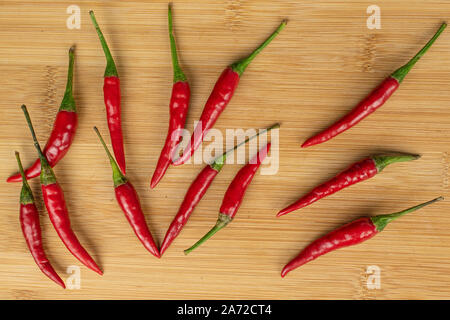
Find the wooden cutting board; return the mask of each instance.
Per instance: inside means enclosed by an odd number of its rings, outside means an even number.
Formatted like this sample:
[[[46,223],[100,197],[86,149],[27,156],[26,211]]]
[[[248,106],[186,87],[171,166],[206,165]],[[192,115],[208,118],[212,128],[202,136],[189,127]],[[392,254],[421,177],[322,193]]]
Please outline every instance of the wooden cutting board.
[[[156,240],[160,243],[189,186],[204,164],[172,167],[154,191],[148,187],[167,130],[172,74],[167,27],[167,2],[157,1],[2,1],[0,5],[0,176],[3,181],[17,169],[13,150],[19,150],[26,166],[37,157],[19,105],[27,103],[41,143],[46,141],[64,91],[69,46],[76,44],[75,93],[80,123],[72,148],[55,169],[66,196],[73,227],[79,238],[105,271],[103,278],[85,268],[65,249],[50,223],[42,203],[38,178],[30,181],[40,208],[45,248],[59,275],[68,280],[67,267],[80,266],[81,289],[61,290],[38,271],[26,247],[18,221],[19,184],[0,183],[0,299],[174,299],[197,298],[230,299],[416,299],[450,298],[450,199],[402,218],[388,226],[382,234],[362,245],[329,254],[281,278],[280,271],[309,242],[344,223],[360,216],[394,212],[442,195],[449,196],[450,89],[450,30],[446,31],[406,78],[398,92],[376,113],[356,127],[326,144],[302,150],[299,144],[346,113],[390,73],[414,55],[450,15],[449,1],[384,0],[375,2],[381,10],[381,29],[367,29],[369,1],[174,1],[174,24],[181,62],[191,84],[192,98],[186,127],[191,131],[222,68],[247,54],[269,35],[284,18],[290,19],[287,28],[249,65],[231,102],[214,127],[224,133],[226,129],[263,128],[277,122],[283,123],[279,135],[279,167],[277,175],[255,175],[235,221],[188,257],[182,253],[215,223],[223,194],[240,165],[226,165],[180,235],[160,261],[147,253],[133,234],[115,200],[109,164],[92,128],[95,124],[108,140],[102,89],[105,60],[87,10],[94,9],[115,58],[122,84],[122,111],[128,174],[140,196],[148,222]],[[276,212],[321,182],[368,155],[390,151],[418,153],[423,157],[417,161],[392,165],[376,177],[282,218],[275,218]],[[75,4],[81,9],[80,29],[67,28],[68,6]],[[380,289],[369,289],[370,266],[378,267]]]

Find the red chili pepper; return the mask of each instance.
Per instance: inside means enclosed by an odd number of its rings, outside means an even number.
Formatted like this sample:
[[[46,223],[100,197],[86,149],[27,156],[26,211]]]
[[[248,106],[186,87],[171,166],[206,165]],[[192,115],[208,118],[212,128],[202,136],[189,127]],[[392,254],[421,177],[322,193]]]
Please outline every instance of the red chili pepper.
[[[103,88],[104,96],[104,101],[106,109],[107,119],[113,151],[118,164],[123,173],[126,174],[126,169],[124,149],[121,119],[121,105],[120,82],[116,66],[106,41],[97,22],[93,11],[91,10],[89,13],[98,35],[106,58],[107,63],[104,75],[104,84]]]
[[[102,275],[103,273],[95,262],[88,253],[82,246],[71,228],[69,216],[64,197],[63,191],[57,181],[54,173],[43,153],[36,137],[29,114],[25,105],[22,105],[22,109],[24,113],[33,138],[34,144],[38,152],[42,169],[40,175],[42,193],[45,205],[51,221],[58,235],[68,249],[79,261],[92,270]]]
[[[278,217],[307,206],[319,200],[354,184],[371,178],[382,171],[387,165],[394,163],[415,160],[421,157],[418,155],[411,155],[405,154],[403,155],[392,155],[394,156],[381,155],[368,158],[353,164],[348,168],[330,180],[318,186],[297,201],[277,213]]]
[[[210,164],[205,167],[191,184],[177,213],[167,231],[160,250],[161,255],[163,254],[179,234],[191,215],[197,205],[205,194],[213,180],[220,171],[225,163],[226,156],[249,141],[263,133],[267,132],[275,128],[279,128],[280,124],[276,124],[247,139],[238,144],[233,148],[227,151],[217,158]]]
[[[169,32],[172,61],[173,69],[174,73],[172,93],[169,107],[170,109],[170,118],[168,132],[163,149],[162,150],[154,173],[152,177],[150,187],[154,188],[163,177],[174,156],[181,136],[182,130],[185,126],[185,122],[189,105],[190,93],[190,88],[185,75],[179,65],[175,40],[173,33],[171,5],[169,4],[168,10]]]
[[[220,115],[225,109],[232,97],[237,87],[240,78],[247,67],[251,62],[281,31],[287,25],[287,20],[283,20],[282,22],[272,35],[267,39],[254,51],[247,57],[234,63],[223,71],[216,83],[206,103],[197,126],[195,128],[189,144],[183,152],[183,155],[173,162],[174,165],[180,165],[186,162],[193,154],[203,141],[204,137],[213,126]]]
[[[19,168],[19,172],[23,175],[23,183],[20,198],[20,220],[21,228],[29,250],[40,270],[49,278],[65,289],[65,285],[63,281],[56,272],[49,261],[45,253],[42,242],[41,230],[38,211],[36,207],[31,189],[25,177],[25,175],[20,158],[19,153],[15,151],[15,153]]]
[[[229,186],[224,196],[220,210],[219,216],[215,226],[210,231],[191,247],[184,251],[185,254],[188,254],[203,243],[210,238],[217,232],[226,226],[233,220],[241,204],[247,188],[252,180],[256,172],[265,158],[270,148],[271,144],[269,143],[259,150],[259,151],[237,174]]]
[[[331,139],[341,133],[349,129],[357,124],[366,117],[382,106],[397,89],[405,77],[416,63],[427,51],[447,26],[444,22],[430,41],[406,64],[398,69],[387,78],[371,93],[352,110],[334,124],[318,134],[305,141],[302,145],[303,148],[322,143]]]
[[[152,254],[158,258],[160,258],[160,253],[154,241],[151,233],[148,227],[142,210],[137,192],[133,186],[119,169],[117,164],[106,145],[100,133],[96,127],[93,127],[100,140],[108,156],[112,168],[115,193],[117,201],[125,215],[130,225],[138,238],[147,250]]]
[[[360,218],[349,223],[316,240],[310,244],[295,258],[286,265],[281,272],[281,276],[283,277],[291,271],[327,253],[343,247],[355,245],[365,241],[371,238],[383,230],[388,223],[405,214],[412,212],[437,201],[443,200],[443,196],[410,208],[396,213]]]
[[[54,167],[67,153],[75,135],[78,122],[78,119],[76,111],[75,102],[72,91],[73,83],[73,76],[74,54],[75,47],[71,47],[69,50],[69,63],[67,83],[64,96],[57,114],[51,134],[44,149],[44,153],[51,167]],[[26,179],[30,179],[39,176],[41,169],[40,159],[38,158],[33,164],[32,166],[25,170]],[[21,173],[17,173],[7,179],[7,182],[20,182],[22,179]]]

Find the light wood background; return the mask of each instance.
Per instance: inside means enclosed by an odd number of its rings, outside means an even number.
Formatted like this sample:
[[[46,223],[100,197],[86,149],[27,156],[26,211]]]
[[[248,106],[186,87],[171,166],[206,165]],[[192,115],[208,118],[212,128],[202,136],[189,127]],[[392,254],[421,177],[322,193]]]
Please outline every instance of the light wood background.
[[[325,144],[302,150],[299,145],[311,135],[330,124],[349,110],[384,78],[419,50],[450,14],[449,1],[386,0],[380,1],[174,1],[174,21],[181,62],[191,84],[192,99],[186,128],[191,131],[219,74],[224,67],[247,54],[273,31],[283,18],[289,18],[288,26],[248,68],[232,101],[214,127],[223,131],[228,128],[263,128],[275,122],[282,122],[280,133],[280,167],[277,175],[256,175],[234,222],[189,256],[184,256],[183,251],[214,225],[223,194],[240,165],[227,165],[216,179],[181,234],[160,261],[147,253],[133,234],[115,200],[109,164],[92,128],[96,124],[108,140],[102,89],[105,61],[97,36],[88,16],[88,9],[94,9],[115,58],[122,84],[123,117],[128,173],[141,198],[148,222],[156,240],[161,241],[184,196],[186,189],[204,165],[186,165],[170,169],[156,189],[150,192],[149,181],[166,134],[172,75],[166,17],[167,3],[159,1],[23,1],[3,0],[0,5],[0,176],[2,181],[17,169],[13,150],[19,150],[26,166],[37,157],[20,106],[27,103],[40,141],[45,144],[65,87],[68,49],[73,43],[77,46],[74,90],[79,114],[79,128],[71,150],[55,170],[66,196],[74,231],[106,273],[101,277],[81,266],[81,290],[62,290],[40,273],[27,250],[18,221],[19,184],[0,183],[0,299],[181,299],[185,298],[256,299],[417,299],[450,298],[450,199],[405,217],[388,226],[382,234],[364,244],[327,255],[282,278],[279,274],[283,266],[311,241],[342,224],[360,216],[394,212],[441,195],[449,197],[450,107],[450,30],[446,31],[407,77],[399,90],[386,105],[352,130]],[[423,157],[418,161],[393,165],[376,177],[283,218],[275,218],[276,212],[321,182],[366,156],[385,151],[421,153]],[[33,179],[32,185],[41,210],[44,242],[49,258],[64,279],[67,266],[80,265],[59,240],[43,208],[38,179]],[[366,27],[367,7],[375,3],[381,7],[381,30],[370,30]],[[81,30],[68,30],[66,7],[76,3],[81,9]],[[366,268],[372,264],[381,268],[381,290],[368,290]]]

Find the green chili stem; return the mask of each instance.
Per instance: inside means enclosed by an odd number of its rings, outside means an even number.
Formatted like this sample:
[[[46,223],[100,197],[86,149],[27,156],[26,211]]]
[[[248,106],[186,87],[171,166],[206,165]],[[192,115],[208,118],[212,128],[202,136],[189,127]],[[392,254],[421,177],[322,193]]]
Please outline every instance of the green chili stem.
[[[236,149],[245,144],[249,141],[255,138],[264,133],[271,131],[272,129],[279,128],[281,124],[277,123],[269,127],[254,135],[245,139],[244,141],[240,143],[226,151],[221,155],[215,158],[213,162],[209,165],[215,170],[220,171],[225,163],[226,157],[229,154],[235,151]]]
[[[20,203],[26,205],[24,204],[29,204],[34,203],[34,198],[30,187],[26,178],[20,157],[19,152],[15,151],[15,155],[18,165],[20,173],[22,177],[22,181],[23,183],[20,198]]]
[[[401,154],[399,155],[380,155],[372,157],[373,161],[374,161],[377,168],[378,173],[382,171],[385,167],[393,163],[409,161],[418,159],[422,156],[418,155],[408,154]]]
[[[75,48],[73,45],[69,50],[69,63],[67,81],[65,92],[63,99],[60,106],[59,111],[63,111],[76,112],[75,101],[73,95],[73,78],[74,56],[74,52]]]
[[[188,254],[210,238],[216,233],[227,225],[232,219],[228,216],[224,214],[220,213],[219,212],[219,216],[215,226],[206,234],[198,241],[192,246],[184,251],[186,255]]]
[[[401,83],[405,77],[412,68],[417,62],[429,49],[444,30],[447,26],[447,25],[444,21],[436,33],[434,35],[420,51],[406,64],[398,69],[393,73],[392,73],[391,77],[396,79],[399,83]]]
[[[118,166],[117,163],[112,155],[109,150],[97,127],[95,125],[94,127],[94,131],[95,131],[103,146],[110,161],[113,173],[113,178],[114,186],[115,188],[119,186],[120,185],[125,184],[127,181],[126,177],[123,175]]]
[[[276,30],[255,50],[247,57],[232,64],[230,67],[241,76],[247,67],[258,54],[283,30],[287,23],[287,20],[283,20]]]
[[[27,123],[32,135],[34,145],[38,153],[41,164],[41,172],[40,176],[41,184],[46,185],[56,183],[56,177],[54,174],[52,169],[43,153],[39,143],[36,136],[31,120],[30,116],[27,109],[25,105],[22,105],[21,107],[24,113]]]
[[[118,77],[117,67],[116,69],[115,63],[109,48],[102,32],[98,24],[94,14],[93,10],[90,10],[89,13],[92,21],[94,25],[101,43],[107,62],[104,77]]]
[[[170,43],[172,62],[174,75],[174,79],[173,81],[174,83],[179,82],[183,82],[187,81],[187,79],[181,68],[179,64],[176,45],[175,38],[173,34],[173,33],[172,10],[171,5],[169,2],[168,9],[168,19],[169,33]]]
[[[385,228],[387,224],[400,217],[408,213],[410,213],[429,205],[435,202],[443,200],[444,199],[442,196],[435,199],[429,201],[410,208],[406,209],[402,211],[390,214],[380,215],[372,217],[371,219],[376,228],[378,232],[380,232]]]

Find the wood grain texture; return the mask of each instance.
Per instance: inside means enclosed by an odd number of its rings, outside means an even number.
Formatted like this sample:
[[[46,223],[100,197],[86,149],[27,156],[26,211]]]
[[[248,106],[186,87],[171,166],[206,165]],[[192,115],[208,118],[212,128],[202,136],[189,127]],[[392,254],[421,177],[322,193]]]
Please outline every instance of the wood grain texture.
[[[227,165],[218,176],[182,233],[160,261],[148,254],[132,233],[114,198],[109,164],[92,128],[95,124],[108,137],[102,94],[102,82],[105,60],[88,14],[89,8],[94,10],[114,55],[122,83],[123,117],[128,173],[141,198],[148,222],[157,241],[161,241],[189,185],[203,165],[186,165],[170,169],[155,190],[149,191],[149,183],[166,133],[172,74],[166,18],[167,3],[160,1],[23,1],[3,0],[0,4],[0,172],[1,181],[17,170],[13,150],[20,151],[25,165],[29,164],[37,157],[19,105],[27,104],[41,142],[48,136],[65,87],[68,47],[77,45],[74,88],[79,116],[79,128],[72,149],[54,170],[66,194],[73,226],[81,241],[104,269],[105,275],[101,277],[81,266],[81,289],[63,291],[44,277],[38,270],[25,246],[18,221],[19,185],[0,182],[0,299],[181,299],[185,298],[264,299],[417,299],[450,298],[450,201],[444,201],[398,220],[370,242],[327,255],[280,279],[281,268],[313,239],[358,216],[394,212],[441,195],[449,197],[450,85],[450,33],[448,29],[407,77],[399,90],[387,104],[352,130],[323,145],[301,150],[300,143],[347,112],[388,74],[404,63],[427,41],[450,12],[449,1],[385,0],[375,2],[381,7],[382,27],[379,31],[366,28],[366,9],[374,1],[174,1],[174,22],[181,63],[191,84],[192,96],[187,128],[191,130],[218,75],[225,66],[246,55],[276,27],[283,18],[289,18],[289,24],[278,37],[248,68],[232,101],[214,127],[224,132],[229,128],[263,128],[275,122],[283,122],[280,134],[280,167],[277,175],[256,175],[235,220],[206,244],[187,257],[182,252],[204,234],[215,221],[223,194],[240,165]],[[423,154],[419,161],[392,165],[377,177],[334,195],[298,212],[276,219],[276,212],[316,185],[363,157],[383,151],[400,151]],[[67,266],[79,264],[64,247],[54,231],[42,204],[38,179],[31,181],[41,211],[44,241],[49,257],[64,279]],[[79,5],[82,13],[81,30],[66,29],[66,7],[71,4]],[[366,269],[371,264],[381,268],[381,290],[368,290]]]

